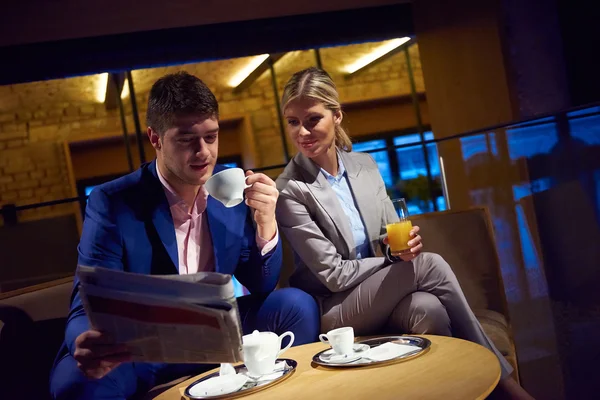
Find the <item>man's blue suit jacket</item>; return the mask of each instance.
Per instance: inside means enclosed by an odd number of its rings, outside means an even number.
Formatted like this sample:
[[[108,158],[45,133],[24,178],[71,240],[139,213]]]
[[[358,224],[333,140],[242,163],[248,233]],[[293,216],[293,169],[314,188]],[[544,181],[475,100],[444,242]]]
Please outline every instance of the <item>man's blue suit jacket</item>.
[[[78,265],[97,266],[143,274],[178,274],[178,253],[174,226],[168,202],[162,185],[157,175],[156,160],[141,166],[137,171],[94,188],[88,199],[82,233],[78,250]],[[282,256],[281,238],[274,249],[262,257],[256,245],[256,233],[250,209],[243,203],[228,209],[220,202],[209,196],[206,211],[214,251],[216,272],[234,275],[253,294],[265,294],[274,290],[280,275]],[[73,355],[76,337],[90,328],[78,292],[78,282],[75,278],[70,311],[67,321],[65,340],[58,359],[69,350]],[[216,165],[214,173],[227,167]]]

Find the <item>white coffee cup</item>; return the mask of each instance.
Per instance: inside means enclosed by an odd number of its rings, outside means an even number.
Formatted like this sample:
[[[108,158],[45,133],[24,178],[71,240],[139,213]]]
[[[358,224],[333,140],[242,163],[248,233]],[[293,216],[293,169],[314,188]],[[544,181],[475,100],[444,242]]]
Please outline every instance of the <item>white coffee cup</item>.
[[[354,335],[354,331],[352,327],[343,327],[336,329],[332,330],[324,334],[318,335],[321,342],[331,345],[331,346],[336,354],[345,355],[353,353]]]
[[[288,349],[292,346],[295,338],[294,334],[290,331],[286,332],[279,336],[272,332],[260,332],[256,330],[251,334],[242,336],[243,353],[244,363],[248,371],[251,376],[259,376],[269,374],[274,371],[276,359]],[[283,338],[287,336],[291,337],[288,345],[282,349],[281,346]]]
[[[240,168],[230,168],[219,172],[210,177],[206,183],[205,187],[210,195],[222,203],[227,207],[233,207],[241,203],[244,199],[244,190],[252,185],[246,185],[246,177],[244,171]]]

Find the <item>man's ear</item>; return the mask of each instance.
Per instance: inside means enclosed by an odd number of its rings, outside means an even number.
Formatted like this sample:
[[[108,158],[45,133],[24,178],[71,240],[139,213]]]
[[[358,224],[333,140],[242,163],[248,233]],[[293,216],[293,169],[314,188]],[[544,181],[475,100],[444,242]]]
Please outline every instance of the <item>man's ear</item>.
[[[154,148],[156,150],[160,150],[162,145],[161,142],[159,134],[150,127],[148,127],[147,130],[147,135],[151,144]]]

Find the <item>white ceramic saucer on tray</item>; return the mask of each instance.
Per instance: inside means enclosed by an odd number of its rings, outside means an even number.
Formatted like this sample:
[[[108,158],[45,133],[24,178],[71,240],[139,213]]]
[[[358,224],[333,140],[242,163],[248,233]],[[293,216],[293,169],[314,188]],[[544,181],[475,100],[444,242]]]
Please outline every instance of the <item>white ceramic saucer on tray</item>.
[[[297,367],[297,361],[290,359],[277,359],[275,368],[271,374],[254,377],[249,375],[244,363],[233,367],[233,371],[229,368],[224,368],[221,365],[221,370],[202,377],[189,385],[184,391],[184,396],[191,399],[228,399],[247,395],[268,388],[281,382],[290,377],[295,371]]]
[[[343,355],[335,353],[333,349],[330,349],[325,351],[319,355],[319,358],[322,362],[327,363],[339,364],[344,363],[350,363],[358,360],[363,357],[363,355],[367,353],[371,346],[365,344],[361,344],[355,343],[353,346],[353,352],[348,354],[343,354]]]
[[[199,383],[189,388],[189,392],[194,398],[210,397],[229,394],[239,391],[246,383],[249,379],[247,376],[240,374],[228,375],[217,376]]]

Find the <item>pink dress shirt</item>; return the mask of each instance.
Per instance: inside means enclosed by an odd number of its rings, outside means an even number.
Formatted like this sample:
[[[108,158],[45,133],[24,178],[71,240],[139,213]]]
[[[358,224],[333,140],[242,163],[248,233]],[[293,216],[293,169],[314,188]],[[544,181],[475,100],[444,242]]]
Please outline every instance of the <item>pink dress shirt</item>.
[[[173,220],[177,243],[178,255],[178,266],[179,274],[190,274],[203,271],[210,272],[215,271],[214,249],[205,211],[209,194],[202,185],[198,192],[190,214],[189,207],[170,185],[161,173],[157,163],[157,173],[167,198]],[[263,256],[273,249],[277,244],[279,235],[277,231],[273,239],[268,241],[256,234],[256,240],[258,248]]]

